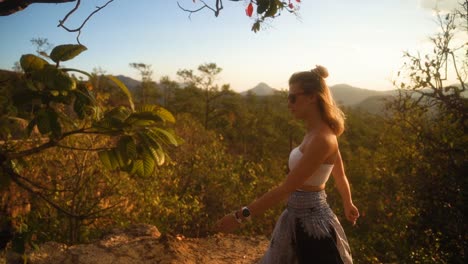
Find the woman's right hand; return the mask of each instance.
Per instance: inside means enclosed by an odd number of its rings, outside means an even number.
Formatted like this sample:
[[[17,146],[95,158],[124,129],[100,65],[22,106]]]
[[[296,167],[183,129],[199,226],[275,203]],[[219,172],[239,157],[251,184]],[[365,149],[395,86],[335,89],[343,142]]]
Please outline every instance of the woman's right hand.
[[[345,209],[345,215],[348,221],[349,221],[354,225],[355,225],[357,220],[359,217],[359,211],[357,207],[352,203],[345,205],[344,211]]]

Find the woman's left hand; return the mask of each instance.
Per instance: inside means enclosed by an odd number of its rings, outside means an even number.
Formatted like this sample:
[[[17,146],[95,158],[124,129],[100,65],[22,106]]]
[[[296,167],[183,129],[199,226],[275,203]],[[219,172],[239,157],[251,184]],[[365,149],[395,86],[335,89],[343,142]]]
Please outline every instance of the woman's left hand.
[[[354,225],[355,225],[357,220],[359,217],[359,211],[357,207],[352,203],[345,205],[344,211],[345,209],[345,215],[348,221],[349,221]]]
[[[232,232],[240,226],[241,225],[237,222],[232,214],[225,215],[222,219],[218,220],[214,227],[214,232],[230,233]]]

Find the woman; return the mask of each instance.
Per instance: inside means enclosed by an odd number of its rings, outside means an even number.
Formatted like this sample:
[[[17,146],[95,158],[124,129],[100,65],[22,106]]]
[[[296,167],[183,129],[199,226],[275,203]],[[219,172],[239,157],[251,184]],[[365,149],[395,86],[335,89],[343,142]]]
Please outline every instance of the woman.
[[[289,87],[288,106],[294,117],[304,121],[306,125],[307,132],[299,146],[291,151],[289,159],[289,165],[290,171],[285,181],[250,204],[224,217],[217,222],[216,229],[222,232],[230,232],[239,227],[242,222],[259,215],[284,200],[288,199],[287,209],[283,212],[276,224],[268,250],[260,263],[269,264],[276,263],[280,264],[297,263],[352,263],[352,258],[346,236],[336,216],[328,206],[324,189],[330,174],[333,175],[337,188],[342,198],[346,218],[354,224],[359,216],[358,209],[353,205],[349,184],[345,175],[342,161],[338,145],[337,138],[344,131],[344,116],[340,109],[335,105],[324,79],[329,75],[325,67],[319,66],[310,71],[294,73],[290,78]]]

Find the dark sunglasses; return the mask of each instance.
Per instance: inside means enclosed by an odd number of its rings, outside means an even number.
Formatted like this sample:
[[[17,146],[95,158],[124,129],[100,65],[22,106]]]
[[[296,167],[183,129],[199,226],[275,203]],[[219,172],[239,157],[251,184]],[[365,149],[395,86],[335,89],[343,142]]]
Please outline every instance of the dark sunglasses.
[[[307,94],[305,92],[301,92],[299,93],[292,93],[288,94],[288,98],[287,96],[289,102],[293,104],[295,104],[298,96]]]

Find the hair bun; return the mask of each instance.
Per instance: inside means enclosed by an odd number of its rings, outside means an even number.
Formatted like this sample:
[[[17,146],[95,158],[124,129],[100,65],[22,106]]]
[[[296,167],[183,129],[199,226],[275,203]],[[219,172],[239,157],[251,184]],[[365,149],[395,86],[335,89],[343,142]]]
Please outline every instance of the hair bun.
[[[321,77],[324,78],[324,79],[328,77],[329,75],[327,68],[324,68],[326,67],[320,65],[316,65],[316,68],[312,69],[311,71],[315,73]]]

